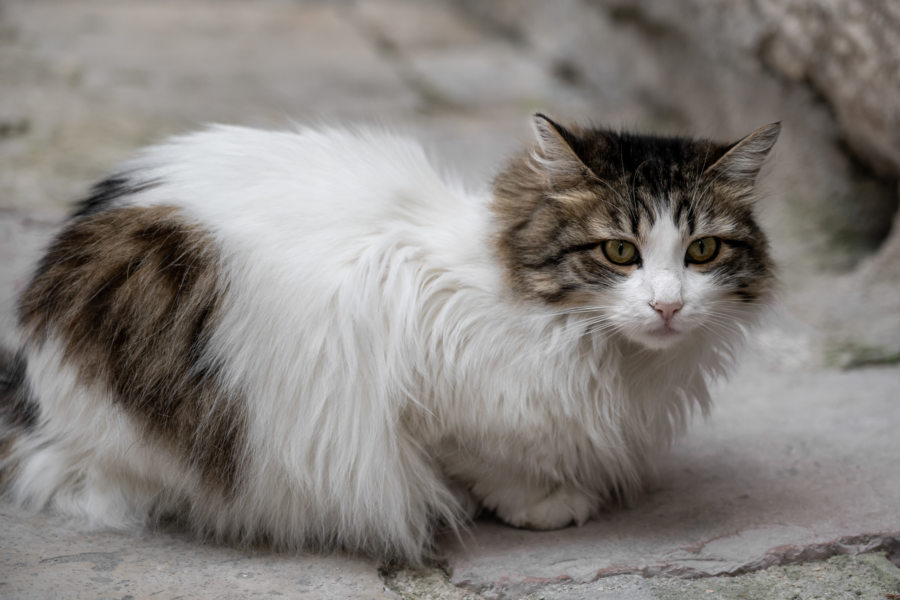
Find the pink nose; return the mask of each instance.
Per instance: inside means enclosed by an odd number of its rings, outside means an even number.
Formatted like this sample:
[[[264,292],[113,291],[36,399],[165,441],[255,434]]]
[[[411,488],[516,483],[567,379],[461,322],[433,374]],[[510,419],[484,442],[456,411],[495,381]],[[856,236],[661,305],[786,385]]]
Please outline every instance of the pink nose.
[[[650,303],[652,308],[657,311],[667,323],[674,315],[677,312],[683,307],[683,302],[679,301],[675,302],[660,302],[654,301]]]

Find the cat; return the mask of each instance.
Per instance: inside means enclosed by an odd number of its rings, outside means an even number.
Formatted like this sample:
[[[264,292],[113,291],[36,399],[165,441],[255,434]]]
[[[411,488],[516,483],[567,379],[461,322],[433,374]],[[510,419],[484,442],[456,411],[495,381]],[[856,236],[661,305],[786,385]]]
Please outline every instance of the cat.
[[[580,523],[639,494],[645,474],[693,409],[708,410],[707,381],[727,370],[743,337],[773,295],[774,270],[766,237],[754,218],[755,180],[780,131],[779,123],[765,126],[733,144],[561,125],[541,113],[532,117],[536,140],[497,174],[491,189],[475,194],[438,175],[417,143],[387,132],[327,128],[277,132],[220,125],[149,148],[92,189],[50,245],[18,304],[20,347],[6,358],[0,392],[0,467],[6,497],[19,505],[76,516],[95,526],[128,529],[176,513],[199,534],[237,544],[261,541],[283,549],[339,549],[417,565],[433,552],[436,527],[460,530],[478,510],[487,509],[515,528],[552,529]]]

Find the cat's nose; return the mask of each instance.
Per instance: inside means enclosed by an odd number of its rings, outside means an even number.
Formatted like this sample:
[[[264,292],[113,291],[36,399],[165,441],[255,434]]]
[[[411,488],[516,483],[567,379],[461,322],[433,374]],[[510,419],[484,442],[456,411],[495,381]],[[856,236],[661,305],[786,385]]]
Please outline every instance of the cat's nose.
[[[664,302],[652,301],[650,304],[652,308],[660,314],[664,321],[668,322],[674,315],[677,312],[684,306],[682,301]]]

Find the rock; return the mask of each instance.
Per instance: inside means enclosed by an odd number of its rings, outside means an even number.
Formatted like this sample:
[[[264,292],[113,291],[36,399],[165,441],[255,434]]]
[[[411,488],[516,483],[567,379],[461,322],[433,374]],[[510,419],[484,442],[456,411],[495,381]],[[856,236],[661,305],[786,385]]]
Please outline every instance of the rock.
[[[525,600],[641,600],[696,600],[706,598],[717,600],[737,600],[756,599],[777,600],[820,599],[883,598],[900,590],[900,571],[882,553],[856,556],[838,556],[823,562],[772,568],[759,572],[732,577],[695,579],[661,578],[648,579],[637,576],[624,576],[601,579],[593,583],[581,585],[564,584],[543,589],[538,593],[526,596]]]
[[[808,82],[831,106],[846,141],[864,163],[883,176],[895,179],[900,177],[900,47],[900,6],[890,0],[829,0],[812,3],[804,0],[757,0],[756,4],[769,25],[761,49],[764,62],[783,76],[797,82]]]
[[[828,333],[823,351],[826,363],[843,368],[853,368],[868,365],[887,364],[900,365],[900,294],[897,289],[900,282],[900,211],[895,217],[891,234],[876,254],[864,261],[857,270],[840,278],[835,282],[833,292],[816,300],[804,294],[805,302],[817,301],[825,304],[826,308],[821,318],[821,328]]]

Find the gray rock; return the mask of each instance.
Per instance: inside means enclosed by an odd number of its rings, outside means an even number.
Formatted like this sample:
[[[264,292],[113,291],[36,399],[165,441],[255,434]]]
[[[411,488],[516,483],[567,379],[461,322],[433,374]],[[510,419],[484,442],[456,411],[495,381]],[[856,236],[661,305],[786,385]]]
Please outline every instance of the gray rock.
[[[636,576],[622,576],[603,579],[585,585],[565,584],[548,587],[525,598],[529,600],[694,600],[707,598],[711,600],[734,600],[763,599],[770,600],[827,599],[883,598],[900,590],[900,570],[881,554],[855,556],[839,556],[820,563],[777,567],[754,573],[732,577],[691,579],[665,578],[643,578]]]
[[[796,82],[808,81],[829,103],[848,143],[864,162],[883,175],[896,179],[900,174],[900,76],[900,6],[889,0],[831,0],[813,3],[802,0],[756,0],[767,25],[761,55],[766,64],[784,76]]]

